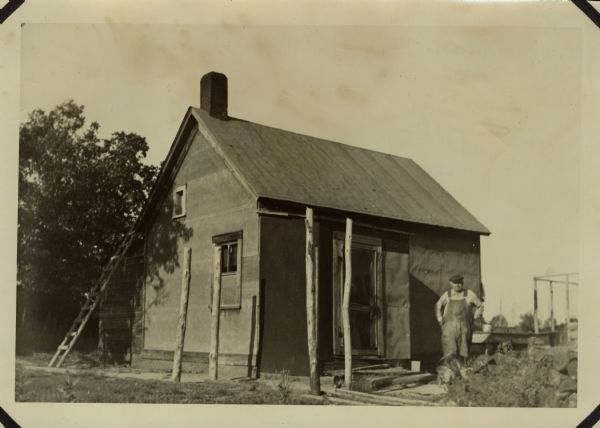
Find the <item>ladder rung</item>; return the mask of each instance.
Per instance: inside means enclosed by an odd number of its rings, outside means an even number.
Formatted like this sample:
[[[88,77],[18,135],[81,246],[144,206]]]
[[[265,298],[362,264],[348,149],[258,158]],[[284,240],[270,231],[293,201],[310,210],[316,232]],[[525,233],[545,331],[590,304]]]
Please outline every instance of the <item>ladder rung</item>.
[[[69,349],[68,348],[68,346],[66,345],[62,345],[64,346],[59,346],[58,350],[60,351],[65,350]]]

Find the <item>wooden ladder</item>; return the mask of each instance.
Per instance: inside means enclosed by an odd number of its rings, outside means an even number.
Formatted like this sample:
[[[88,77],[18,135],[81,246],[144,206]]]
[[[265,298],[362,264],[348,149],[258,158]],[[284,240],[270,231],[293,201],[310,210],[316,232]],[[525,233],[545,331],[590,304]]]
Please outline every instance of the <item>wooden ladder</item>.
[[[66,357],[74,345],[97,306],[112,277],[118,266],[135,240],[138,234],[131,231],[125,237],[112,257],[109,262],[103,270],[99,280],[95,284],[87,295],[86,301],[82,307],[79,314],[72,323],[71,327],[58,347],[56,352],[47,367],[60,367]]]

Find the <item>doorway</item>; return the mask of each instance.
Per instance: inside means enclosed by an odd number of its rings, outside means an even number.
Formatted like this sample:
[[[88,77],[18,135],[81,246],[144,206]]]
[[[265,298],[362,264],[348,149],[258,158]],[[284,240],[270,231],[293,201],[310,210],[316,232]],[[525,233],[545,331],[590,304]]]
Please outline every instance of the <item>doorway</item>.
[[[381,239],[364,236],[354,235],[352,245],[352,274],[349,313],[351,328],[352,349],[353,355],[378,356],[383,356],[383,337],[382,333],[383,303],[381,285],[381,262],[382,258]],[[333,259],[334,321],[334,353],[343,354],[343,328],[341,310],[343,298],[344,276],[344,235],[340,234],[334,234],[333,247],[334,255]]]

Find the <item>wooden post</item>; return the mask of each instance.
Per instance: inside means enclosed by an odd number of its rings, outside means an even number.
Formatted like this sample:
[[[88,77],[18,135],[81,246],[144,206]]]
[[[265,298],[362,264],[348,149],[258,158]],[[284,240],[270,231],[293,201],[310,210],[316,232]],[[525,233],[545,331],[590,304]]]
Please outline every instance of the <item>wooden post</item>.
[[[352,381],[352,355],[351,332],[351,328],[349,314],[349,306],[351,286],[352,272],[351,247],[352,245],[352,219],[347,218],[346,223],[346,227],[344,253],[344,264],[345,268],[344,289],[342,307],[343,334],[344,346],[345,368],[345,384],[347,389],[351,389]]]
[[[551,331],[554,332],[555,330],[554,306],[554,300],[553,283],[551,280],[549,285],[550,297],[550,323]]]
[[[211,315],[210,338],[209,369],[209,380],[216,380],[218,377],[218,358],[219,336],[220,299],[221,295],[221,245],[216,245],[213,265],[213,285],[212,302]]]
[[[538,279],[534,278],[534,310],[533,314],[534,322],[534,330],[535,334],[539,334],[538,313],[538,301],[537,284],[537,280]]]
[[[318,371],[317,354],[318,345],[317,340],[316,307],[315,266],[315,249],[313,236],[314,218],[312,208],[307,207],[305,223],[306,227],[306,300],[307,323],[308,350],[310,373],[310,387],[312,395],[320,395],[320,376]]]
[[[565,290],[566,294],[566,305],[565,326],[565,332],[566,344],[569,344],[570,340],[570,334],[569,330],[570,320],[570,305],[569,284],[569,276],[567,273],[566,278]]]
[[[191,248],[186,247],[184,250],[184,269],[182,277],[180,302],[179,315],[177,330],[176,343],[174,355],[172,374],[172,380],[176,382],[180,382],[182,365],[182,355],[183,353],[187,314],[190,281],[191,275],[190,271],[191,261]]]

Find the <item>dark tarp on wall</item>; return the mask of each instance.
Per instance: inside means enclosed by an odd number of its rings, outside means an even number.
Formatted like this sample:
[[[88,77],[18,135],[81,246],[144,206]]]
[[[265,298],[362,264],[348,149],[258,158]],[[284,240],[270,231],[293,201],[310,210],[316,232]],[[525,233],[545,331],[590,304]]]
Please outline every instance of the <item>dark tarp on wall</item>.
[[[275,373],[285,369],[293,375],[308,375],[308,361],[306,315],[305,254],[305,233],[304,220],[299,219],[268,217],[262,216],[260,227],[260,265],[261,287],[264,291],[264,301],[262,309],[263,324],[261,330],[262,339],[261,362],[261,371]]]
[[[409,286],[409,265],[408,242],[403,243],[395,240],[385,239],[383,246],[383,258],[385,301],[385,357],[391,359],[409,359],[411,354],[410,345],[410,318],[409,309],[410,305]]]
[[[479,296],[481,283],[480,264],[479,236],[472,234],[447,234],[419,234],[411,237],[410,246],[410,296],[411,352],[413,358],[435,358],[441,353],[440,330],[434,311],[435,304],[441,294],[449,289],[448,280],[454,274],[463,274],[465,288],[471,290]]]

